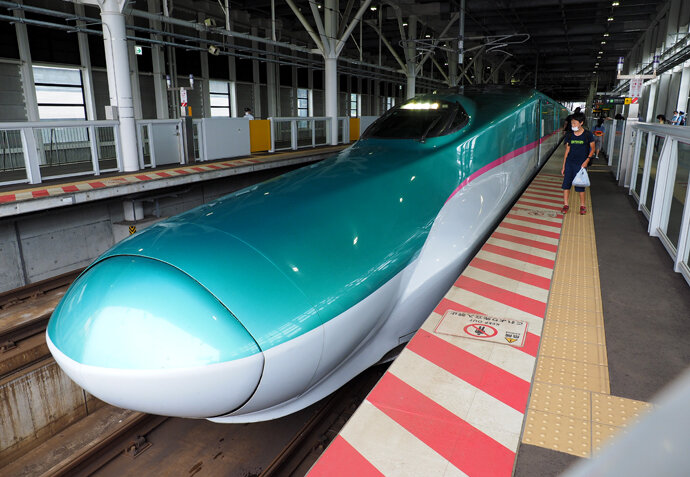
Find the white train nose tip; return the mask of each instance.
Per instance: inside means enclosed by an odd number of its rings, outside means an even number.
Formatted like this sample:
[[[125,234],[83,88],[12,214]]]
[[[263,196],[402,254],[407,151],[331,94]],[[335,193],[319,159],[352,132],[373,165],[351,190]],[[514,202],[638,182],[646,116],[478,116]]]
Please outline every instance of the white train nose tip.
[[[153,414],[181,417],[204,418],[226,414],[238,408],[250,398],[257,386],[261,377],[264,359],[261,353],[237,360],[196,367],[173,369],[143,370],[108,368],[85,365],[73,360],[62,353],[47,336],[47,342],[51,352],[59,365],[74,381],[95,396],[115,406]]]
[[[62,369],[76,382],[93,395],[116,406],[154,414],[188,417],[210,417],[231,412],[246,402],[255,391],[262,376],[264,360],[263,354],[249,333],[229,311],[201,285],[178,269],[158,261],[141,257],[115,256],[98,263],[77,279],[54,312],[47,329],[46,339],[51,352]]]

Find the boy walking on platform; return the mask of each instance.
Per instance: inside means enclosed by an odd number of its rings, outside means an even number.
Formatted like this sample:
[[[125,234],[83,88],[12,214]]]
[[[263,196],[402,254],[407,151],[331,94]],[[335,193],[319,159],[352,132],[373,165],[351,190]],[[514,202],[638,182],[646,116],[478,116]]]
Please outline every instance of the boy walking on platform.
[[[580,113],[576,113],[572,115],[571,124],[571,128],[572,132],[568,133],[564,141],[565,145],[565,152],[561,174],[564,176],[562,187],[564,194],[564,204],[561,211],[564,215],[569,209],[569,192],[572,186],[572,182],[582,167],[586,168],[590,162],[595,153],[595,144],[594,135],[583,127],[585,119],[584,114]],[[585,197],[585,188],[576,186],[575,189],[579,194],[580,198],[580,215],[586,214]]]

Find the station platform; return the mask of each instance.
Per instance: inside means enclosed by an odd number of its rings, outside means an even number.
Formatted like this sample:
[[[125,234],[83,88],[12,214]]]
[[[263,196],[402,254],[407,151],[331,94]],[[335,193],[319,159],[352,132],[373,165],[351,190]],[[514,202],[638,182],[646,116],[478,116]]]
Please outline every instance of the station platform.
[[[390,368],[312,468],[308,476],[383,475],[436,476],[557,476],[580,458],[593,457],[615,435],[651,408],[650,398],[690,366],[690,295],[683,277],[673,272],[669,257],[660,242],[646,234],[646,221],[628,195],[616,185],[608,167],[601,161],[590,167],[591,188],[586,189],[587,215],[580,215],[578,194],[571,193],[570,212],[561,215],[562,197],[560,170],[565,148],[559,147]]]
[[[212,161],[187,165],[166,166],[129,173],[119,173],[94,176],[84,180],[84,176],[50,180],[36,186],[29,186],[25,184],[0,187],[0,218],[75,204],[138,193],[202,181],[211,180],[273,168],[291,166],[321,160],[349,146],[349,144],[275,153],[254,154],[236,159]]]

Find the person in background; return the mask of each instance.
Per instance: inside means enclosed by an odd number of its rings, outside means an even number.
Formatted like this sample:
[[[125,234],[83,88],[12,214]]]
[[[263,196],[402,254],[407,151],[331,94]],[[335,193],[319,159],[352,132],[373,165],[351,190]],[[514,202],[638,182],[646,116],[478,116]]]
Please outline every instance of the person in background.
[[[602,146],[605,133],[605,129],[603,125],[604,121],[603,117],[597,120],[597,125],[591,130],[594,136],[595,148],[595,152],[594,159],[598,159],[600,151]]]
[[[679,111],[678,125],[681,126],[685,126],[686,122],[686,113],[682,111]]]
[[[659,124],[666,124],[667,121],[665,116],[666,115],[660,114],[656,116],[656,118]]]
[[[255,119],[252,113],[251,108],[246,107],[244,110],[244,116],[242,116],[246,119],[251,120]]]
[[[673,116],[670,122],[671,125],[677,125],[679,124],[680,116],[678,111],[676,110],[673,111]]]
[[[582,108],[578,107],[574,110],[573,114],[569,115],[566,117],[563,129],[565,133],[568,133],[571,129],[571,120],[574,114],[577,114],[581,112],[581,109]]]
[[[573,131],[566,135],[564,142],[565,146],[565,152],[561,174],[564,176],[562,187],[564,196],[564,204],[561,211],[564,215],[569,209],[569,192],[572,186],[573,181],[580,169],[588,166],[595,151],[594,135],[583,127],[585,120],[584,114],[580,113],[574,113],[571,122],[571,130]],[[580,198],[580,215],[586,215],[585,196],[585,188],[576,186],[575,189],[579,194]]]

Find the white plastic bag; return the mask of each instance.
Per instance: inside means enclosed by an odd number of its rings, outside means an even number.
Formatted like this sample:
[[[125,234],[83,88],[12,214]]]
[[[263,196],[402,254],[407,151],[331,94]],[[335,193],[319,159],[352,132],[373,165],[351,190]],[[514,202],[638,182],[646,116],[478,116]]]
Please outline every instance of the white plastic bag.
[[[580,170],[575,177],[572,183],[573,186],[580,187],[589,187],[590,185],[590,181],[587,173],[585,168],[581,168]]]

